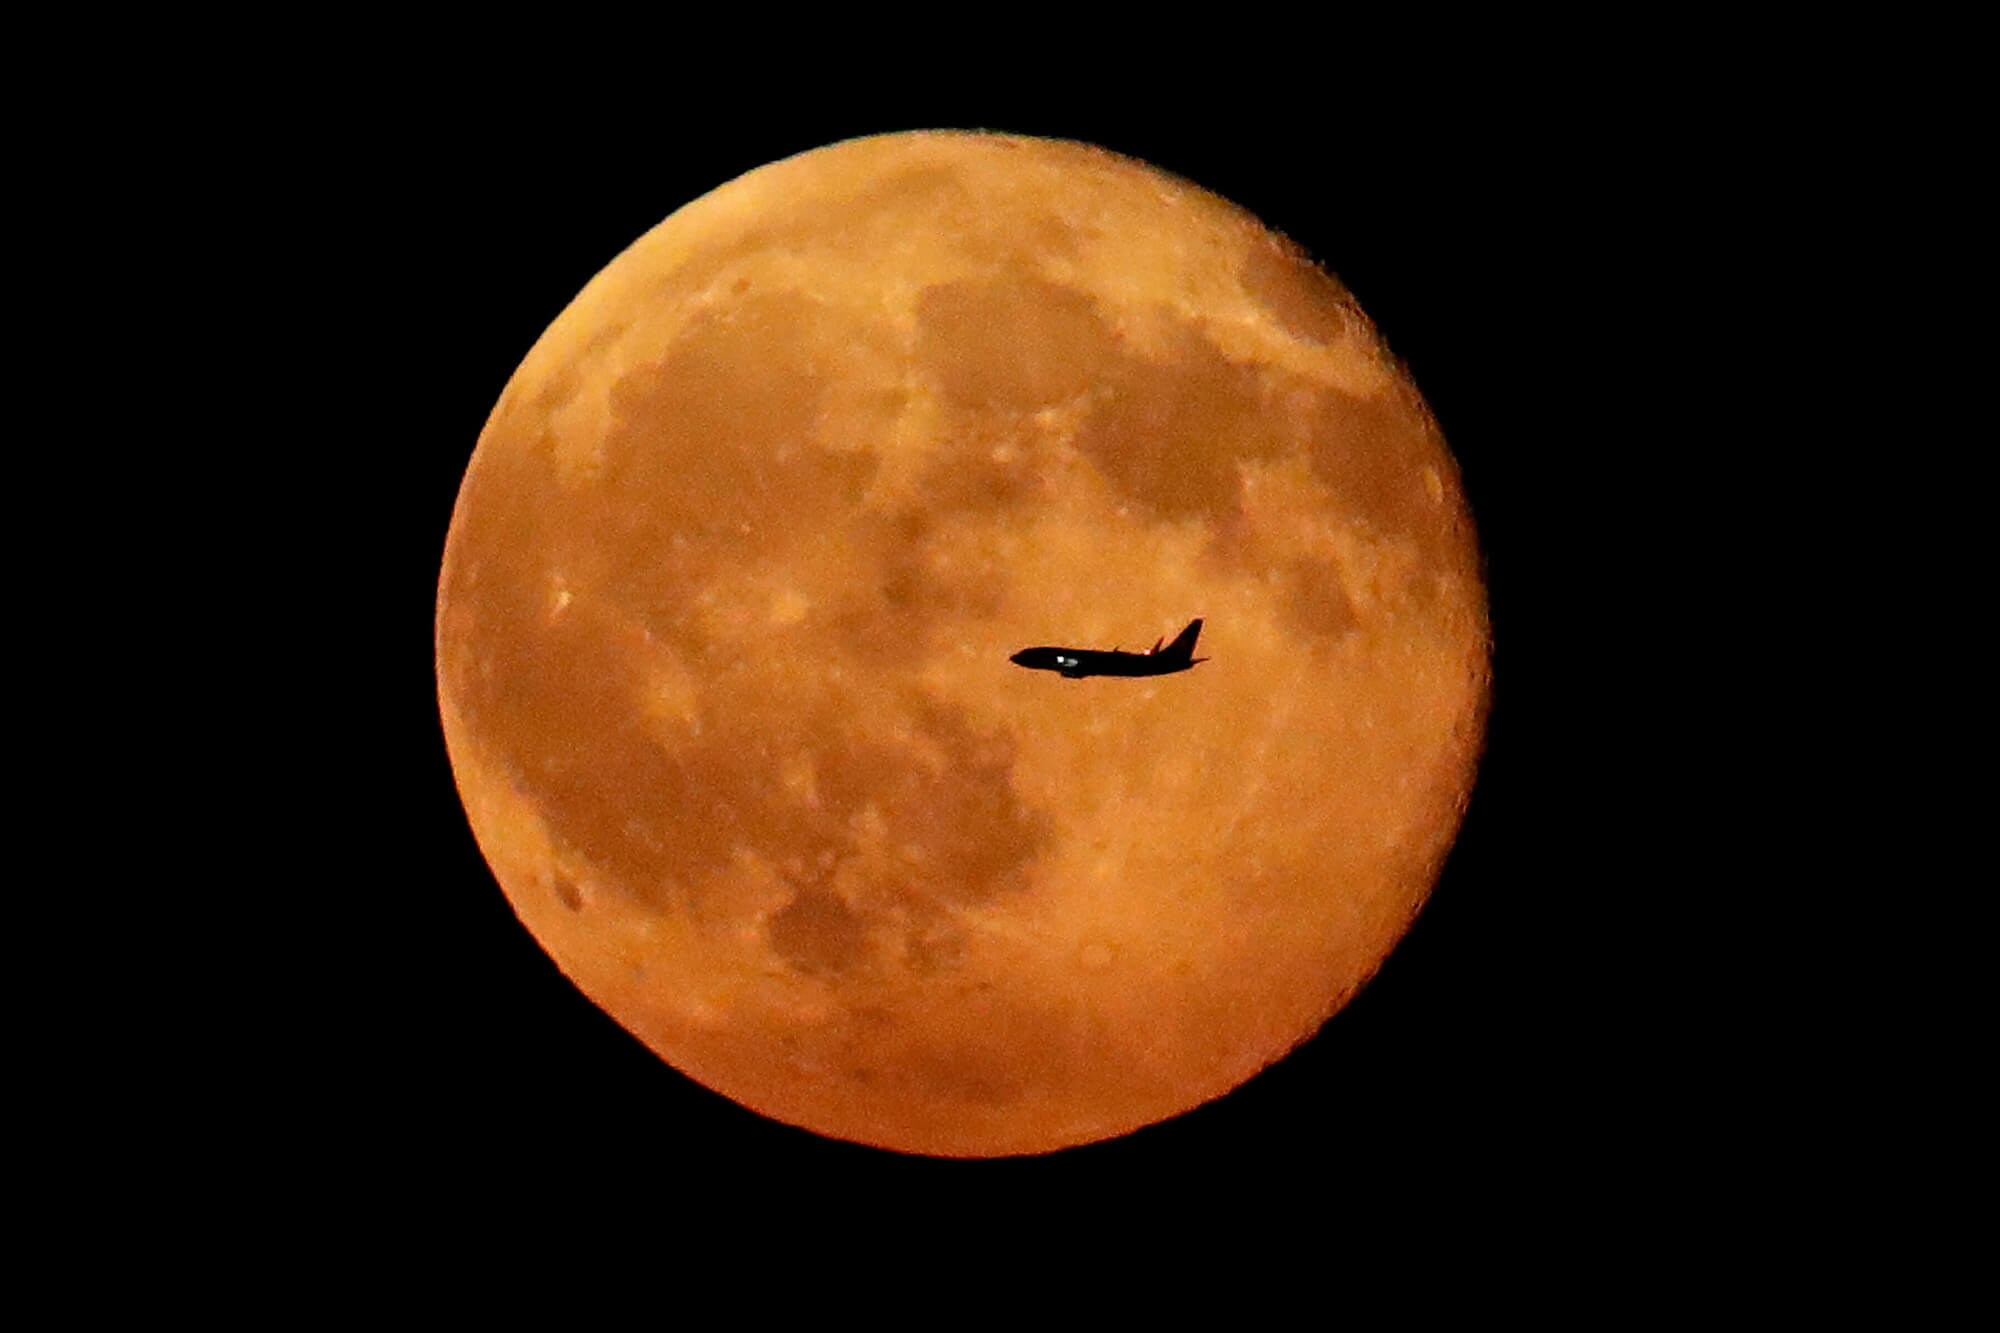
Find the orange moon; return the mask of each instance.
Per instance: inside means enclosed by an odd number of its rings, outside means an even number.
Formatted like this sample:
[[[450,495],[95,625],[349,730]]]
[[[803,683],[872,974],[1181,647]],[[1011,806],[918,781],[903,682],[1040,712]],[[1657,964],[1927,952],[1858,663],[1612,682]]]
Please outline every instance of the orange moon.
[[[581,990],[678,1071],[760,1113],[822,1134],[906,1152],[971,1157],[1040,1153],[1128,1133],[1226,1093],[1312,1034],[1373,974],[1425,901],[1460,824],[1483,742],[1491,653],[1478,547],[1455,463],[1413,384],[1340,284],[1249,214],[1183,180],[1084,144],[983,134],[911,133],[846,141],[752,171],[673,213],[596,276],[527,353],[480,434],[452,516],[437,599],[436,663],[444,736],[475,838],[520,920]],[[1200,615],[1204,664],[1164,678],[1067,680],[1008,661],[1031,644],[1142,650]]]

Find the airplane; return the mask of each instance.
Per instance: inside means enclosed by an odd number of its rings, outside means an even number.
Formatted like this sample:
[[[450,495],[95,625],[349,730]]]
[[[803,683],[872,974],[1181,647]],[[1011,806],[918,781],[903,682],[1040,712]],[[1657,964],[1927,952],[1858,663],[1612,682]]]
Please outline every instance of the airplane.
[[[1022,667],[1055,671],[1069,680],[1093,676],[1149,677],[1189,670],[1195,664],[1210,659],[1191,656],[1203,622],[1198,618],[1189,623],[1172,643],[1162,648],[1163,640],[1157,640],[1153,648],[1143,653],[1125,653],[1119,650],[1107,651],[1043,646],[1024,649],[1012,655],[1009,660]]]

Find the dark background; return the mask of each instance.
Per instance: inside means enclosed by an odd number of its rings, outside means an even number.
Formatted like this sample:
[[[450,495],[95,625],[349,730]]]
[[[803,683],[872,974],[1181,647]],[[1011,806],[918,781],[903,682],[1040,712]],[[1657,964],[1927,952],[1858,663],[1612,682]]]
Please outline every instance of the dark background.
[[[1035,108],[1018,98],[887,114],[764,113],[752,124],[662,106],[671,133],[608,135],[548,108],[513,116],[481,108],[323,128],[313,141],[312,205],[329,226],[305,256],[326,316],[316,394],[341,439],[325,485],[351,500],[329,532],[331,622],[348,627],[317,649],[344,679],[323,740],[329,788],[280,827],[301,867],[287,1005],[265,1018],[274,1074],[252,1106],[274,1172],[405,1199],[567,1196],[575,1208],[609,1199],[726,1202],[925,1196],[975,1208],[1009,1199],[1065,1209],[1075,1201],[1376,1203],[1616,1194],[1666,1171],[1686,1138],[1687,1087],[1667,1074],[1675,1046],[1655,1021],[1648,938],[1664,911],[1664,847],[1632,830],[1635,762],[1667,724],[1645,708],[1641,669],[1659,670],[1630,533],[1657,441],[1633,394],[1650,367],[1634,313],[1660,303],[1673,155],[1628,117],[1606,123],[1556,103],[1429,125],[1351,109],[1229,119],[1158,104],[1126,115]],[[457,487],[485,417],[533,340],[594,273],[678,206],[756,166],[853,135],[936,126],[1084,138],[1171,171],[1242,205],[1307,248],[1351,289],[1424,393],[1461,465],[1488,566],[1497,682],[1486,753],[1460,839],[1419,921],[1361,996],[1285,1060],[1221,1100],[1122,1139],[1035,1159],[963,1162],[903,1156],[820,1138],[758,1117],[677,1074],[575,991],[516,920],[481,858],[457,798],[437,719],[431,636],[437,573]]]

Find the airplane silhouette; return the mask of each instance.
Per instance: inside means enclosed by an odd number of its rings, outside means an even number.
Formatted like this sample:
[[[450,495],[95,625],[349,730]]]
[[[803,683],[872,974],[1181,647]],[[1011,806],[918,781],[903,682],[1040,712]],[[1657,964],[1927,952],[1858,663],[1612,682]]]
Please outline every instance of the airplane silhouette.
[[[1118,650],[1108,651],[1043,646],[1024,649],[1012,655],[1010,660],[1023,667],[1055,671],[1069,679],[1100,676],[1146,677],[1170,674],[1191,669],[1192,665],[1210,659],[1191,656],[1203,622],[1198,618],[1189,623],[1173,642],[1162,649],[1160,639],[1148,652],[1128,654]]]

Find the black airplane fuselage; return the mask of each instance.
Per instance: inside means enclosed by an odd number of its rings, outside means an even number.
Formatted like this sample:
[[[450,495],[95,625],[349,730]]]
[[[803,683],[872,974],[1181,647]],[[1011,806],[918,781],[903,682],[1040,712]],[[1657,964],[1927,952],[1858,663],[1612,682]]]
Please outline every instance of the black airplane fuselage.
[[[1077,679],[1094,676],[1151,677],[1184,671],[1207,658],[1194,658],[1192,652],[1203,621],[1196,619],[1171,644],[1163,649],[1158,642],[1151,652],[1136,653],[1043,646],[1024,649],[1012,655],[1011,661],[1023,667],[1055,671],[1066,678]]]

